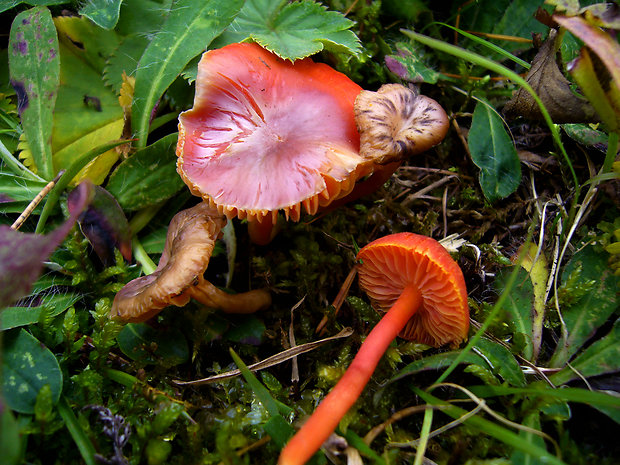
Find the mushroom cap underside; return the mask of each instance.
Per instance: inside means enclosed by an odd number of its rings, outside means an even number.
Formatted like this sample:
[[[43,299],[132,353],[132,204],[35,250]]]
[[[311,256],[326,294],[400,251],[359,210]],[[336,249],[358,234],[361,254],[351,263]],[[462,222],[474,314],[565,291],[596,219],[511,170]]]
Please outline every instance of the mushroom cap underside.
[[[206,52],[200,61],[194,107],[179,116],[179,133],[177,170],[194,195],[200,196],[227,216],[261,220],[268,215],[275,216],[280,209],[298,221],[302,206],[310,213],[351,191],[357,179],[371,173],[373,164],[359,155],[359,135],[355,125],[353,104],[361,88],[347,77],[324,64],[314,62],[309,58],[293,62],[283,60],[254,43],[241,43]]]
[[[190,296],[183,293],[191,286],[204,279],[203,275],[208,266],[215,242],[226,220],[221,214],[204,202],[180,212],[174,216],[168,228],[166,243],[157,268],[152,274],[134,279],[122,288],[115,297],[111,311],[111,315],[128,322],[138,322],[147,320],[169,305],[183,306],[190,300]]]
[[[462,271],[443,246],[432,238],[411,233],[399,233],[384,237],[372,242],[360,250],[356,258],[361,261],[358,269],[360,286],[380,310],[387,311],[399,297],[405,286],[414,285],[419,289],[422,297],[422,303],[400,334],[401,337],[437,347],[449,343],[457,344],[466,339],[469,327],[469,313],[466,288]]]

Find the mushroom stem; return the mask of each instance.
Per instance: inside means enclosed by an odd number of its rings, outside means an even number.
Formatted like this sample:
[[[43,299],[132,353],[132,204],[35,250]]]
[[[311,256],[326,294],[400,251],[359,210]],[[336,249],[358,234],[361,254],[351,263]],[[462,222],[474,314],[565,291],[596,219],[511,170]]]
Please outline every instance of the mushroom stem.
[[[342,418],[357,400],[389,345],[405,326],[421,305],[422,299],[420,291],[415,287],[410,285],[404,288],[402,294],[365,339],[353,361],[341,379],[323,400],[311,416],[281,452],[278,465],[300,465],[309,460],[336,428]]]
[[[268,291],[264,289],[258,289],[236,294],[231,294],[221,290],[208,281],[203,279],[199,281],[198,285],[192,286],[186,291],[187,295],[206,306],[219,309],[227,313],[246,314],[252,313],[267,308],[271,305],[271,297]]]
[[[267,215],[260,221],[256,220],[252,221],[248,221],[248,231],[251,242],[257,245],[268,245],[278,232],[277,227],[277,221],[275,224],[271,215]]]

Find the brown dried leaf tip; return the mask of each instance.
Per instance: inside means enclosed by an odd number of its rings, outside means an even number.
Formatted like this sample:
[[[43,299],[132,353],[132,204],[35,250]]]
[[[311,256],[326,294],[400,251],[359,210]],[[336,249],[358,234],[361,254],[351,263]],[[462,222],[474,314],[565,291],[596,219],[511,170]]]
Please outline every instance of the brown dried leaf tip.
[[[435,100],[417,93],[411,89],[399,84],[385,84],[376,92],[362,90],[355,101],[355,116],[360,138],[360,152],[362,156],[373,159],[375,163],[384,164],[402,160],[409,156],[421,153],[440,143],[444,139],[449,127],[448,115]]]

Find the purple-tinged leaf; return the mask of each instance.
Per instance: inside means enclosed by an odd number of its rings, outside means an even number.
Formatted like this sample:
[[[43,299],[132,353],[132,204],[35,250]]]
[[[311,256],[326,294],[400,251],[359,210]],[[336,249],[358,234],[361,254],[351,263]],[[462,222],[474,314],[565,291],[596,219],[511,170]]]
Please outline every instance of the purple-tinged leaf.
[[[5,225],[0,226],[0,310],[28,293],[33,283],[39,275],[43,266],[43,262],[62,241],[71,229],[85,205],[89,196],[90,184],[82,183],[76,189],[75,199],[69,207],[70,215],[69,219],[55,230],[46,235],[18,232]]]
[[[131,235],[128,221],[122,209],[114,197],[107,190],[93,184],[87,207],[79,216],[77,221],[83,234],[87,238],[97,255],[105,266],[112,266],[115,262],[114,250],[118,248],[125,259],[131,260]],[[70,207],[80,200],[80,193],[73,191],[68,198],[68,203]]]

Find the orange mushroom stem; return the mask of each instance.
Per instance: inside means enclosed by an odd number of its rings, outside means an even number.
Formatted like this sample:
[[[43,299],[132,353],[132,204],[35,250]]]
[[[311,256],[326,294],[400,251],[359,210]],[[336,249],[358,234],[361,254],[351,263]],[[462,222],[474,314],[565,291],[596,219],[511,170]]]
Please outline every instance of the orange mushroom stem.
[[[380,308],[390,307],[386,314],[367,336],[350,366],[337,384],[323,400],[312,415],[281,452],[278,465],[300,465],[309,460],[336,428],[344,415],[354,405],[388,347],[397,335],[435,346],[451,343],[457,343],[465,339],[469,326],[469,316],[464,279],[460,269],[447,252],[438,242],[430,238],[409,233],[401,233],[382,238],[367,245],[358,253],[360,285]]]

